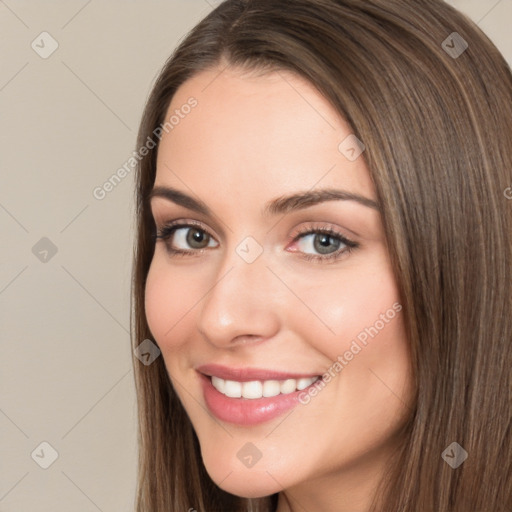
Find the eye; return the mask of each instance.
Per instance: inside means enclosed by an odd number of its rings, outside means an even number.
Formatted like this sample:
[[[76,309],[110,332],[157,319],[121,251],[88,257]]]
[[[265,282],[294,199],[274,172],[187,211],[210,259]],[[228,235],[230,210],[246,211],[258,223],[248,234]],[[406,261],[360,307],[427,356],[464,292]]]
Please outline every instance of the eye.
[[[172,223],[162,227],[157,233],[155,238],[164,240],[168,251],[174,254],[186,254],[198,252],[208,247],[216,247],[218,244],[207,231],[194,223],[180,223],[172,224]]]
[[[313,229],[315,228],[306,228],[299,233],[294,239],[295,244],[299,250],[293,252],[299,252],[303,253],[303,257],[308,260],[334,260],[351,251],[360,245],[356,242],[350,240],[340,233],[333,229],[329,228]]]
[[[296,247],[290,252],[299,252],[305,260],[334,261],[359,246],[359,243],[350,240],[339,232],[331,228],[316,228],[309,227],[301,229],[293,239],[293,243]],[[183,221],[170,223],[160,228],[155,235],[155,240],[160,239],[165,242],[167,251],[172,255],[193,256],[202,254],[205,249],[219,246],[216,241],[200,223]]]

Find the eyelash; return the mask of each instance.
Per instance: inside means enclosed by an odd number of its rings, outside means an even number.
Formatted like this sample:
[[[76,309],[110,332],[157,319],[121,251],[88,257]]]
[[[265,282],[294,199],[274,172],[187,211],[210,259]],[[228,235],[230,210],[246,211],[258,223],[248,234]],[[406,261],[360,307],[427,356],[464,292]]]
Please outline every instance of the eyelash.
[[[297,234],[292,238],[291,242],[296,242],[306,235],[315,234],[323,234],[328,235],[340,241],[345,247],[327,255],[319,255],[304,253],[300,256],[309,261],[318,261],[326,263],[332,262],[337,260],[344,255],[349,253],[358,248],[360,244],[347,238],[339,232],[329,228],[314,228],[306,226],[298,230]],[[165,225],[156,232],[153,236],[155,243],[158,238],[165,241],[172,237],[176,230],[182,228],[196,228],[208,235],[209,237],[214,238],[200,223],[192,221],[185,222],[177,221]],[[188,250],[176,249],[167,245],[167,249],[170,254],[174,256],[199,256],[207,249],[194,249]]]

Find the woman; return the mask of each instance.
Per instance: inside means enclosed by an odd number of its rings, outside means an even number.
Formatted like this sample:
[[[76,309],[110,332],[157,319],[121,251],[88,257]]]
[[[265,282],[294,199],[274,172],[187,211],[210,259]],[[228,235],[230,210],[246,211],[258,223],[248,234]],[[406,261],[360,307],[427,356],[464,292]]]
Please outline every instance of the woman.
[[[143,341],[162,352],[148,365],[134,359],[140,422],[140,457],[137,511],[339,511],[512,511],[511,379],[512,351],[511,245],[512,205],[503,192],[512,184],[512,75],[504,59],[480,29],[448,5],[436,0],[229,0],[221,4],[192,30],[164,66],[148,100],[139,132],[139,147],[145,149],[137,173],[138,232],[134,268],[134,349]]]

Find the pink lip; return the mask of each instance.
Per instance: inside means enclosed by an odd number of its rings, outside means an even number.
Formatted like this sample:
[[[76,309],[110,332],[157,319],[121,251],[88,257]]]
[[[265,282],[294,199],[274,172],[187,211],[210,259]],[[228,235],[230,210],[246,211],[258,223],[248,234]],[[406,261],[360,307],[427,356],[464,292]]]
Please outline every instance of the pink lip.
[[[242,426],[251,426],[269,421],[281,415],[299,404],[299,395],[308,391],[309,388],[287,394],[281,394],[274,397],[263,397],[259,399],[231,398],[226,396],[213,387],[210,375],[214,375],[224,379],[244,382],[254,380],[285,380],[289,378],[314,377],[314,374],[296,374],[257,369],[232,369],[216,365],[205,365],[196,369],[199,373],[205,401],[208,408],[219,420]]]
[[[208,376],[216,376],[225,380],[232,380],[240,382],[245,382],[259,380],[281,380],[305,378],[309,378],[321,375],[320,374],[306,373],[295,373],[283,372],[265,369],[251,368],[232,368],[215,364],[206,364],[195,368],[198,372]]]

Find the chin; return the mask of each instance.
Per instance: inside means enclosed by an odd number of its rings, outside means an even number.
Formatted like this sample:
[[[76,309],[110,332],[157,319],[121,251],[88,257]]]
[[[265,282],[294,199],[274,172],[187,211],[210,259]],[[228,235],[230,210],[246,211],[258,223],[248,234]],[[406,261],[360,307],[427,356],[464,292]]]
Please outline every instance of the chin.
[[[237,464],[219,464],[218,460],[214,461],[202,460],[210,477],[219,488],[233,495],[245,498],[259,498],[268,496],[283,490],[279,483],[280,479],[279,476],[275,479],[268,473],[263,465],[259,469],[254,468],[246,468],[236,459]]]
[[[236,475],[232,474],[222,482],[214,482],[223,490],[238,497],[249,498],[260,498],[268,496],[283,490],[268,474],[261,478],[257,476],[244,474]]]

